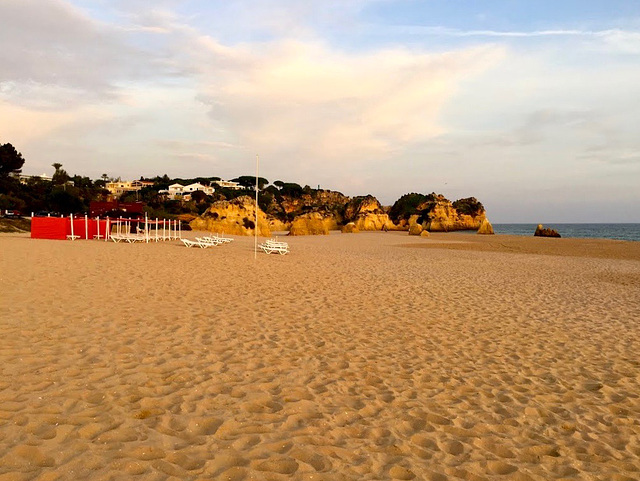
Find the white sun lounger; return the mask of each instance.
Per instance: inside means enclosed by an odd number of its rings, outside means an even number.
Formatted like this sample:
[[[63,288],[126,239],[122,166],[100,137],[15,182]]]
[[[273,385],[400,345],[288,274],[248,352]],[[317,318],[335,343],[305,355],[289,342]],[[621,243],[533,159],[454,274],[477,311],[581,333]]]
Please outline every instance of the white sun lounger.
[[[212,244],[203,243],[198,240],[192,241],[194,240],[184,239],[180,239],[185,246],[191,248],[189,247],[194,247],[207,248],[212,246]]]
[[[229,243],[233,241],[234,240],[233,238],[225,237],[221,235],[215,234],[212,235],[206,236],[205,235],[204,239],[211,239],[222,244],[223,243]]]
[[[133,243],[138,242],[143,242],[146,240],[145,236],[129,234],[113,234],[109,236],[111,240],[116,243],[121,242]]]
[[[289,245],[285,242],[281,242],[270,239],[259,245],[260,249],[264,252],[268,254],[275,253],[282,255],[286,255],[286,254],[290,253]]]
[[[195,240],[203,244],[207,244],[209,246],[217,246],[222,244],[222,242],[210,237],[196,237]]]

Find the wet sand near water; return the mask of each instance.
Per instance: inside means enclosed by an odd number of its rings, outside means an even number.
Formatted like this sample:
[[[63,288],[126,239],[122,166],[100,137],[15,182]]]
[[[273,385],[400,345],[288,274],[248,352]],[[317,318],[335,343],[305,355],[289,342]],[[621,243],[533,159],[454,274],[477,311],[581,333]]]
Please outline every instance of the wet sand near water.
[[[426,239],[391,232],[287,238],[292,254],[253,257],[253,238],[237,238],[230,246],[189,250],[176,242],[126,245],[93,241],[46,241],[13,234],[0,235],[0,480],[176,480],[556,480],[561,479],[640,480],[640,261],[636,242],[435,234]]]

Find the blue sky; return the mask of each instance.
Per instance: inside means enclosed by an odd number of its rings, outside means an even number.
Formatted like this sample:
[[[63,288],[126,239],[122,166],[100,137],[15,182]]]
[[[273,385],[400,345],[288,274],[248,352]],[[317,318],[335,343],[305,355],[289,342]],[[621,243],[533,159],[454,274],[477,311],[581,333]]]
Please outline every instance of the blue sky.
[[[474,195],[484,203],[492,222],[640,222],[640,56],[640,1],[485,1],[335,0],[287,1],[2,0],[0,12],[0,143],[11,142],[26,156],[25,173],[52,172],[51,163],[60,162],[67,171],[97,178],[103,173],[128,179],[167,173],[173,177],[209,176],[234,177],[253,172],[256,153],[261,155],[261,173],[271,181],[279,179],[339,190],[348,195],[372,194],[388,205],[406,192],[439,192],[452,199]]]

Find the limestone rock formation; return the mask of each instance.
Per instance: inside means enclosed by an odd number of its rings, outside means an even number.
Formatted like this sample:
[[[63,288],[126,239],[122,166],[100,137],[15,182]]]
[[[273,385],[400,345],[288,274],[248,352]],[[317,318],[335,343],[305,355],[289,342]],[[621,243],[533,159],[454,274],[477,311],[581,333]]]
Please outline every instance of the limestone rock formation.
[[[494,231],[492,226],[488,219],[485,218],[481,223],[479,228],[478,229],[477,234],[488,235],[493,235]]]
[[[330,226],[332,226],[335,221],[331,218],[326,218],[321,214],[316,212],[314,213],[304,214],[297,217],[292,222],[289,233],[290,236],[309,235],[328,235]]]
[[[450,201],[441,195],[435,195],[435,199],[426,202],[424,209],[417,208],[420,210],[428,210],[427,219],[425,220],[424,227],[431,232],[443,232],[463,230],[478,230],[483,220],[487,217],[483,207],[478,203],[480,207],[475,211],[458,211]],[[471,200],[476,201],[472,198],[462,200]]]
[[[408,235],[413,235],[418,236],[422,234],[423,230],[423,229],[422,225],[415,223],[410,225],[408,233],[410,234]]]
[[[430,232],[426,230],[423,230],[420,234],[421,237],[428,237],[430,236]]]
[[[190,225],[193,230],[202,230],[233,235],[255,235],[255,223],[256,207],[255,200],[248,196],[241,196],[229,201],[224,200],[213,203],[202,215],[190,222]],[[258,207],[258,236],[271,237],[271,231],[269,227],[269,222],[265,214]]]
[[[559,238],[562,236],[555,230],[550,228],[546,228],[541,224],[539,224],[536,229],[534,236],[549,237]]]
[[[478,230],[482,221],[487,216],[482,204],[473,197],[465,198],[451,202],[442,195],[434,193],[426,195],[414,192],[404,195],[396,201],[389,211],[390,219],[401,229],[410,229],[413,224],[420,223],[425,230],[435,231]]]
[[[269,227],[271,231],[272,232],[285,231],[289,231],[291,227],[291,223],[289,222],[284,222],[276,218],[269,218]]]
[[[344,215],[344,219],[349,222],[353,222],[358,230],[365,231],[388,230],[396,230],[395,226],[376,198],[370,195],[362,197],[355,197],[345,206]]]
[[[354,222],[350,222],[341,227],[341,232],[344,233],[358,233],[359,231]]]
[[[317,211],[321,212],[325,215],[330,212],[336,215],[343,210],[344,206],[349,202],[349,197],[345,196],[339,192],[327,190],[316,190],[309,194],[304,194],[300,197],[282,196],[280,203],[281,208],[285,214],[290,214],[299,215],[313,211]],[[339,223],[342,219],[338,218],[337,220]]]

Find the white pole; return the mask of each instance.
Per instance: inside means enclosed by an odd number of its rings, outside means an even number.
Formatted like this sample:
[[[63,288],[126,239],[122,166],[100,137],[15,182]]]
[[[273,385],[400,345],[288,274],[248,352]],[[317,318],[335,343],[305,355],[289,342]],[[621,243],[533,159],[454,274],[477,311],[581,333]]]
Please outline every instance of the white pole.
[[[167,220],[163,219],[163,233],[162,240],[165,241],[166,239],[166,221]]]
[[[73,219],[73,215],[71,214],[70,213],[71,230],[71,240],[74,240],[74,230]]]
[[[158,218],[156,218],[156,222],[155,237],[155,241],[158,242],[158,226],[159,228],[158,222]]]
[[[88,235],[88,217],[85,213],[85,239],[89,240]]]
[[[145,240],[147,244],[149,241],[148,221],[148,216],[146,212],[145,213]]]
[[[105,228],[106,226],[105,235],[105,241],[106,243],[109,239],[110,233],[110,220],[108,216],[107,215],[106,222]]]
[[[98,236],[95,238],[99,240],[100,236],[100,226],[99,228],[100,223],[99,216],[96,217],[97,231],[97,235]]]
[[[181,239],[182,238],[181,235],[181,223],[182,222],[178,221],[178,231],[179,235],[177,236]]]
[[[257,247],[258,241],[257,243],[258,229],[258,190],[259,182],[258,184],[259,172],[259,157],[256,153],[256,175],[255,198],[255,219],[254,242],[254,259],[257,259]]]

